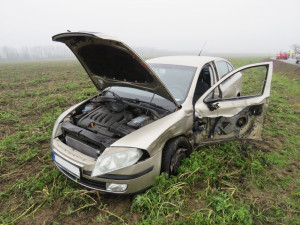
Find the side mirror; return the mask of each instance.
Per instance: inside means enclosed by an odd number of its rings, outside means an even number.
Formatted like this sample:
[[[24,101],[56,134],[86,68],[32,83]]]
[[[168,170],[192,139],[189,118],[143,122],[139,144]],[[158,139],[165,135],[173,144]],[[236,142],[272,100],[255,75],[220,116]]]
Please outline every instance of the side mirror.
[[[210,111],[213,111],[219,108],[219,103],[207,103],[208,106]]]
[[[208,107],[210,111],[213,111],[219,108],[219,103],[217,102],[221,99],[217,98],[219,99],[212,99],[208,98],[210,97],[210,93],[204,100],[204,103],[207,104]]]

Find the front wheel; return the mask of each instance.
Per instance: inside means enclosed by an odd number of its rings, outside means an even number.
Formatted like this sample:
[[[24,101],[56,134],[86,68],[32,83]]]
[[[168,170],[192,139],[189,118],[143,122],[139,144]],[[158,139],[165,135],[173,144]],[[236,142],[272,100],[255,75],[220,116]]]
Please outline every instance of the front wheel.
[[[178,137],[167,142],[163,150],[161,172],[166,172],[169,176],[172,175],[177,175],[178,173],[178,169],[182,162],[184,158],[188,157],[191,151],[191,146],[187,139],[184,137]]]

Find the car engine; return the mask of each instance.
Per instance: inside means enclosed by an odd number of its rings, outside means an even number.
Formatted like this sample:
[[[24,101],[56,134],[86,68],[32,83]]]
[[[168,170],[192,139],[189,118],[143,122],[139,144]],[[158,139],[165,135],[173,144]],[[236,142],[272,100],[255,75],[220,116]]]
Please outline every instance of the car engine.
[[[85,154],[96,158],[108,147],[117,140],[146,125],[168,114],[165,110],[155,108],[152,106],[139,102],[133,102],[123,101],[113,98],[109,98],[102,96],[98,96],[76,109],[73,115],[61,124],[62,134],[60,139],[69,146]]]

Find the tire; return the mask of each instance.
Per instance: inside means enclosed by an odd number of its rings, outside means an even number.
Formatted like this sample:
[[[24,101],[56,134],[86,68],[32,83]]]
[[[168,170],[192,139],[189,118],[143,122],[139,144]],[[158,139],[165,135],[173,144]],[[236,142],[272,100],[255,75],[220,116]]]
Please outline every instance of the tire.
[[[178,169],[181,164],[183,159],[187,157],[188,157],[192,150],[191,146],[189,142],[186,138],[181,136],[177,138],[169,140],[166,144],[163,150],[162,159],[161,172],[166,172],[169,176],[178,174]]]

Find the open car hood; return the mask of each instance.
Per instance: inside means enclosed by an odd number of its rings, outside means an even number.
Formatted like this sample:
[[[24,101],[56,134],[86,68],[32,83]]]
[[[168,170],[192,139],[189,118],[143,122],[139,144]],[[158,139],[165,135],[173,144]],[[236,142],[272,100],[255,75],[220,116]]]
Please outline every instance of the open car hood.
[[[75,32],[64,33],[58,34],[52,37],[53,41],[61,42],[66,44],[76,56],[99,91],[102,91],[106,88],[112,86],[120,86],[131,87],[151,92],[161,96],[171,101],[178,107],[178,104],[165,86],[155,73],[140,56],[124,43],[112,37],[99,33]]]

